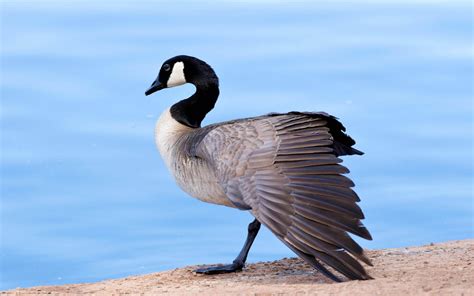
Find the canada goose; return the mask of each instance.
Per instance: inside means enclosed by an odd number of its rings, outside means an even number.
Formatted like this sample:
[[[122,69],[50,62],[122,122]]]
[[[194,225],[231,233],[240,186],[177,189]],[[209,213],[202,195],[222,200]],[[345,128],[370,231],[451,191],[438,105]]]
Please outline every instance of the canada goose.
[[[356,142],[346,134],[344,126],[334,117],[325,113],[298,112],[274,113],[262,116],[234,120],[201,127],[201,122],[209,111],[213,109],[219,94],[218,79],[213,69],[203,61],[191,56],[180,55],[169,59],[163,63],[156,79],[144,95],[149,95],[159,90],[191,82],[197,89],[192,96],[173,105],[161,115],[156,124],[155,135],[156,144],[165,163],[180,187],[190,195],[203,201],[249,211],[256,219],[249,224],[247,239],[241,251],[232,264],[199,268],[196,273],[212,274],[238,271],[243,268],[250,248],[260,228],[261,223],[268,227],[283,243],[308,263],[334,281],[342,281],[319,262],[325,263],[348,278],[364,280],[371,278],[357,259],[371,265],[362,248],[349,236],[348,232],[369,240],[371,236],[360,220],[365,217],[357,203],[360,199],[352,189],[354,182],[342,175],[349,172],[338,156],[358,154],[363,155],[361,151],[351,148]]]

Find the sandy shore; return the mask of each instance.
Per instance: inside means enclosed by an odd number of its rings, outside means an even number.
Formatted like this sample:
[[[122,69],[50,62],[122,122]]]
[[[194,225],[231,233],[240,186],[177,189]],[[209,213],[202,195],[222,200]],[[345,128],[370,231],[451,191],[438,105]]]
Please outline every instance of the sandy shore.
[[[240,273],[208,276],[195,274],[191,271],[197,266],[191,266],[174,270],[95,283],[37,287],[0,292],[4,295],[75,295],[79,294],[112,295],[130,294],[137,295],[183,294],[202,295],[260,295],[371,295],[474,295],[474,239],[433,244],[427,246],[367,251],[374,265],[367,270],[376,279],[368,281],[353,281],[336,284],[329,281],[299,259],[293,258],[270,262],[250,264]]]

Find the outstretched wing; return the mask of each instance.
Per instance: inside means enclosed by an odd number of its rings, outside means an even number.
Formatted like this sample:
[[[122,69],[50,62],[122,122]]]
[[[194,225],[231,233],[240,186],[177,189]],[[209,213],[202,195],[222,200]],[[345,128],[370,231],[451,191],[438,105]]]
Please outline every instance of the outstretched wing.
[[[358,260],[371,264],[360,246],[349,236],[348,232],[370,240],[370,234],[360,221],[364,216],[358,205],[359,197],[351,188],[355,184],[344,175],[349,172],[341,163],[340,155],[363,153],[351,147],[355,142],[344,133],[344,127],[337,119],[324,113],[302,113],[294,112],[285,114],[274,114],[264,117],[233,122],[215,127],[204,137],[197,149],[197,154],[213,163],[218,178],[227,195],[238,208],[251,210],[254,216],[271,230],[286,245],[307,262],[334,280],[339,280],[319,262],[320,260],[351,279],[366,279],[370,278]]]

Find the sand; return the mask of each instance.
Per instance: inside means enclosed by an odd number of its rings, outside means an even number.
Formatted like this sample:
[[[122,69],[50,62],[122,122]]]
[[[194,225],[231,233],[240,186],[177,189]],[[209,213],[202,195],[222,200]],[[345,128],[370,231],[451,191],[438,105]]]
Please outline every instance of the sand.
[[[249,264],[242,272],[222,275],[199,275],[192,272],[198,266],[193,266],[145,275],[87,284],[76,284],[57,286],[47,286],[13,290],[0,292],[4,295],[73,295],[82,294],[105,295],[160,295],[164,294],[179,295],[326,295],[474,295],[474,239],[432,244],[425,246],[367,251],[375,267],[368,267],[368,273],[376,279],[367,281],[349,281],[341,283],[334,283],[324,277],[301,260],[296,258],[286,258],[278,261]]]

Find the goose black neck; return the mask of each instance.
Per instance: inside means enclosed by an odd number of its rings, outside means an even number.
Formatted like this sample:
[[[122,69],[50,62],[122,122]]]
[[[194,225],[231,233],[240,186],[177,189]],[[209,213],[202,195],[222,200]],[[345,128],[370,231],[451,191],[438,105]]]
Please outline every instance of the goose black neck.
[[[173,105],[170,109],[171,116],[180,123],[193,128],[197,128],[201,127],[201,123],[207,113],[213,109],[219,95],[218,83],[210,83],[205,85],[196,85],[196,92],[192,96]]]

